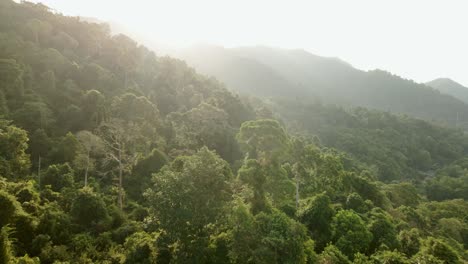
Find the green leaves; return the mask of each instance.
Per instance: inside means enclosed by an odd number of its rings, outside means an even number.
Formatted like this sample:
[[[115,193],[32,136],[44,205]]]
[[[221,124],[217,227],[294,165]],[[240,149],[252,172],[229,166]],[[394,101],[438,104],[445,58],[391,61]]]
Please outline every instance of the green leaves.
[[[458,264],[462,263],[457,253],[448,245],[443,241],[442,240],[431,237],[429,237],[429,238],[425,240],[423,244],[424,244],[421,250],[422,253],[427,255],[431,255],[437,258],[447,264]]]
[[[28,172],[30,165],[29,155],[26,153],[28,138],[26,131],[17,127],[11,125],[7,122],[0,120],[0,175],[4,176],[11,179],[18,179],[25,176]]]
[[[266,119],[261,120],[249,121],[243,123],[237,136],[237,139],[241,145],[247,152],[249,154],[249,158],[253,158],[258,159],[261,164],[275,161],[287,152],[289,144],[288,136],[282,126],[276,120]]]
[[[13,121],[0,120],[0,178],[0,205],[0,263],[52,263],[56,262],[99,263],[321,263],[365,264],[376,263],[459,263],[465,257],[464,246],[467,242],[466,201],[449,199],[466,197],[465,185],[468,163],[462,159],[468,140],[461,131],[451,130],[408,118],[364,109],[348,110],[320,105],[299,105],[297,99],[283,114],[293,137],[287,133],[282,121],[254,118],[272,118],[278,115],[276,105],[271,110],[258,99],[235,96],[216,80],[199,75],[182,61],[155,56],[153,52],[122,35],[112,37],[108,27],[52,13],[41,4],[0,0],[0,115]],[[447,164],[426,181],[420,182],[426,174]],[[89,186],[81,189],[82,181],[92,175]],[[389,185],[377,179],[398,181]],[[118,194],[120,208],[114,205]],[[10,226],[16,230],[12,234],[6,226]]]
[[[15,198],[15,197],[2,190],[0,190],[0,208],[2,208],[2,210],[0,210],[0,227],[3,227],[7,225],[12,223],[14,217],[18,215],[19,214],[23,213],[23,210],[20,204]]]
[[[344,254],[350,258],[352,258],[355,253],[361,252],[365,252],[368,248],[372,240],[373,236],[371,232],[367,228],[364,222],[361,217],[352,211],[344,210],[340,210],[335,216],[332,221],[333,239],[334,243]]]
[[[122,119],[128,122],[155,122],[159,117],[159,112],[156,106],[147,99],[146,97],[142,96],[137,97],[136,95],[130,93],[126,93],[119,97],[114,98],[112,105],[113,112],[115,117]]]
[[[45,172],[42,176],[41,182],[41,186],[51,185],[53,191],[59,191],[67,187],[72,187],[74,182],[74,172],[72,168],[66,163],[64,164],[58,164],[49,166]]]
[[[10,227],[6,226],[2,226],[0,230],[0,263],[5,263],[5,264],[10,263],[12,262],[14,258],[14,254],[12,244],[10,237],[13,231]]]
[[[231,211],[229,238],[229,257],[233,263],[314,263],[316,256],[313,250],[314,243],[308,236],[305,227],[278,210],[274,209],[269,212],[261,212],[254,216],[242,202],[236,201]]]
[[[207,228],[218,221],[223,209],[231,198],[231,193],[229,182],[232,178],[232,174],[228,164],[214,153],[206,148],[202,148],[195,155],[176,158],[171,164],[166,166],[158,173],[153,176],[154,184],[145,194],[149,201],[152,215],[160,228],[168,233],[171,243],[178,242],[183,254],[189,254],[185,257],[196,256],[201,257],[203,248],[199,248],[193,241],[199,241],[202,246],[209,233]]]
[[[128,263],[129,264],[134,263],[138,263],[147,264],[156,263],[157,259],[157,248],[156,241],[159,235],[155,233],[149,234],[145,232],[136,232],[127,238],[125,242],[124,246],[126,250],[126,258],[124,263]]]
[[[91,227],[97,224],[106,224],[101,222],[109,221],[109,217],[106,206],[103,201],[101,197],[90,188],[86,187],[79,190],[76,197],[73,202],[71,206],[70,214],[76,223],[84,227]]]
[[[331,204],[330,198],[324,194],[320,194],[302,201],[301,205],[297,213],[297,216],[300,222],[304,224],[309,230],[313,239],[316,241],[317,251],[321,251],[331,239],[332,232],[331,227],[332,217],[334,216],[335,212]]]

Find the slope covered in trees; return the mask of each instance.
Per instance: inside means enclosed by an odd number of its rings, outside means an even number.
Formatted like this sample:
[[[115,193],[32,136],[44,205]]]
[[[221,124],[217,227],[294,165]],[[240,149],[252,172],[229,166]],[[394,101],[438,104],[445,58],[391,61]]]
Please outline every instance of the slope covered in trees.
[[[467,162],[463,158],[465,137],[461,132],[434,126],[424,122],[360,109],[360,115],[325,107],[313,108],[324,121],[314,122],[303,118],[300,104],[296,113],[289,113],[277,106],[271,108],[283,116],[284,122],[272,119],[276,114],[254,99],[244,100],[226,90],[220,82],[199,75],[182,61],[158,56],[123,35],[110,35],[107,27],[52,13],[44,5],[0,0],[0,259],[0,263],[343,263],[462,263],[467,260],[468,226],[466,194]],[[407,131],[411,136],[432,137],[436,144],[415,160],[413,149],[404,152],[411,163],[401,163],[401,176],[388,179],[372,167],[380,167],[383,156],[372,151],[360,152],[346,144],[337,144],[322,131],[332,131],[334,126],[338,138],[354,137],[361,141],[373,134],[373,138],[364,148],[373,149],[380,144],[389,149],[385,136],[390,132],[402,146]],[[435,171],[433,177],[420,178],[410,174],[417,170],[428,171],[427,164]],[[407,148],[419,148],[425,141],[407,141]],[[373,121],[359,131],[352,126],[361,126],[374,115]],[[385,127],[382,118],[390,119]],[[425,163],[428,154],[431,162]]]
[[[285,97],[289,99],[302,98],[317,98],[325,103],[332,103],[348,107],[357,106],[405,114],[430,121],[436,121],[445,125],[456,126],[468,120],[468,106],[462,100],[440,92],[423,84],[419,84],[402,78],[381,70],[361,71],[338,59],[322,57],[311,54],[303,50],[286,50],[264,47],[249,47],[225,49],[221,48],[195,47],[177,55],[203,73],[214,76],[227,84],[228,88],[242,90],[242,87],[256,87],[250,91],[261,97],[271,91],[268,95],[276,97]],[[241,61],[247,61],[260,66],[247,70]],[[276,80],[280,77],[288,82],[283,82],[279,92],[276,86]],[[266,72],[271,72],[271,78],[255,78],[262,75]],[[232,63],[215,63],[228,60]],[[204,57],[211,58],[204,61]]]
[[[349,154],[354,158],[375,169],[380,180],[387,181],[407,179],[422,179],[455,160],[462,158],[468,153],[468,138],[463,130],[446,128],[417,119],[406,116],[398,116],[387,112],[383,112],[361,108],[352,108],[347,110],[339,106],[324,105],[320,103],[301,103],[297,101],[281,100],[272,105],[293,131],[307,135],[317,135],[323,145],[336,148]]]
[[[230,89],[241,93],[264,97],[279,96],[286,96],[292,93],[297,94],[301,93],[298,87],[292,82],[262,63],[250,58],[237,56],[234,54],[227,53],[223,47],[199,45],[188,51],[183,51],[177,55],[188,62],[192,66],[202,73],[213,76],[227,84]]]
[[[461,100],[466,103],[468,103],[468,88],[450,79],[446,78],[440,78],[426,83],[426,85],[438,90],[442,93],[444,93],[452,96]]]

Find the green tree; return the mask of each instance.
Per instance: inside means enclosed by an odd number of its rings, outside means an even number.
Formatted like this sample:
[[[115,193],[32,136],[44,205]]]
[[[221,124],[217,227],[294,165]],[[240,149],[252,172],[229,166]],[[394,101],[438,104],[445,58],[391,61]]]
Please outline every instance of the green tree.
[[[362,198],[358,193],[353,192],[348,195],[346,199],[346,209],[351,209],[359,213],[363,213],[368,210],[367,206],[365,202]]]
[[[321,264],[327,264],[331,263],[336,264],[350,264],[351,262],[346,255],[341,252],[336,246],[332,245],[328,245],[319,256],[318,259],[318,263]]]
[[[374,261],[374,263],[381,264],[410,264],[410,261],[407,259],[405,255],[400,253],[396,251],[390,251],[386,250],[384,251],[380,251],[373,255],[372,258]]]
[[[155,233],[149,234],[145,232],[137,232],[126,238],[124,246],[126,252],[125,261],[124,263],[134,263],[149,264],[157,262],[157,248],[156,241],[159,236]]]
[[[459,256],[458,255],[454,250],[453,248],[448,245],[443,241],[442,240],[431,237],[430,237],[423,241],[423,245],[421,249],[421,253],[428,255],[431,255],[443,261],[444,263],[449,264],[457,264],[462,263]]]
[[[21,66],[16,60],[12,59],[0,59],[0,91],[3,95],[4,100],[6,100],[6,105],[2,105],[4,109],[10,108],[11,109],[15,109],[20,105],[22,96],[24,95],[24,86],[23,75],[24,71]]]
[[[42,188],[47,185],[51,185],[53,191],[59,191],[66,187],[72,187],[74,182],[74,172],[72,168],[66,163],[64,164],[60,164],[50,165],[42,176],[41,183]]]
[[[113,111],[115,117],[119,118],[128,122],[155,122],[159,117],[159,112],[156,106],[145,97],[141,96],[137,97],[135,94],[127,93],[115,98],[112,104]]]
[[[90,156],[104,152],[104,144],[99,136],[96,135],[91,132],[87,131],[79,131],[76,135],[77,140],[78,140],[82,147],[82,151],[78,154],[74,161],[74,163],[79,169],[84,170],[84,186],[87,186],[88,182],[88,178],[89,170],[94,167],[94,159]]]
[[[426,254],[422,253],[418,253],[411,258],[412,263],[429,264],[444,264],[445,262],[431,255]]]
[[[34,131],[40,129],[48,130],[52,125],[55,121],[51,110],[45,103],[40,100],[33,101],[28,101],[24,103],[23,107],[13,112],[11,116],[14,122],[19,126],[24,129],[28,131]]]
[[[316,263],[317,259],[314,250],[314,242],[310,239],[304,226],[290,218],[282,212],[275,209],[270,212],[261,212],[255,215],[251,213],[247,205],[240,201],[235,201],[232,208],[229,220],[230,229],[228,233],[229,239],[229,257],[232,263]]]
[[[420,234],[418,230],[419,229],[413,228],[409,230],[402,230],[399,234],[398,236],[399,242],[401,246],[401,251],[407,255],[409,257],[410,257],[414,255],[419,251],[420,247]]]
[[[335,245],[347,256],[351,259],[357,252],[363,252],[367,250],[373,238],[372,234],[367,228],[364,222],[359,215],[352,211],[345,210],[341,210],[334,216],[332,221],[333,239]]]
[[[315,257],[306,254],[313,252],[313,242],[307,235],[306,228],[302,225],[291,219],[285,214],[278,211],[274,210],[270,213],[261,212],[255,216],[255,226],[257,231],[257,235],[261,238],[261,243],[254,253],[255,263],[306,263]]]
[[[37,175],[40,180],[40,171],[42,166],[48,164],[43,160],[50,155],[50,151],[53,145],[52,141],[45,131],[42,129],[36,129],[30,136],[29,147],[28,149],[32,159],[34,167],[38,171]]]
[[[86,187],[79,190],[71,206],[70,213],[75,222],[84,227],[89,226],[94,226],[97,224],[102,224],[102,222],[109,220],[109,216],[107,210],[107,208],[101,197],[90,188]]]
[[[388,197],[392,203],[394,207],[398,207],[403,205],[408,206],[414,207],[418,205],[422,199],[418,194],[418,192],[414,185],[408,182],[401,182],[403,183],[391,184],[385,186],[387,198]]]
[[[130,176],[126,183],[126,188],[129,194],[129,196],[136,200],[141,200],[143,192],[150,187],[151,183],[152,174],[160,171],[163,166],[169,163],[169,159],[166,154],[161,151],[157,149],[153,149],[149,155],[140,158],[137,162],[133,169],[131,178]]]
[[[52,29],[52,27],[48,22],[39,20],[40,19],[32,19],[28,20],[25,26],[26,30],[32,34],[32,40],[34,40],[36,44],[38,44],[43,41],[45,41],[46,40],[42,38],[46,38],[49,34]]]
[[[138,127],[134,125],[129,124],[117,119],[104,123],[100,126],[98,135],[102,138],[105,148],[105,157],[106,155],[105,163],[110,165],[112,169],[110,170],[112,174],[114,169],[116,169],[118,174],[118,204],[120,209],[123,210],[124,200],[124,194],[123,183],[124,175],[131,171],[134,164],[138,157],[136,142],[136,140],[139,135]]]
[[[253,263],[253,252],[258,245],[258,238],[255,234],[255,222],[254,215],[251,213],[248,205],[238,198],[232,202],[230,213],[228,216],[228,223],[231,227],[229,233],[229,258],[234,263]]]
[[[7,117],[9,113],[9,109],[6,98],[5,97],[4,92],[0,90],[0,118],[5,118]]]
[[[10,227],[6,226],[2,226],[0,230],[0,263],[6,263],[4,264],[12,263],[14,260],[14,255],[11,238],[10,237],[13,231]]]
[[[0,227],[7,226],[5,225],[11,224],[14,219],[14,217],[21,213],[23,211],[21,206],[17,200],[16,201],[15,197],[6,192],[2,190],[0,190],[0,206],[3,210],[0,210]]]
[[[317,169],[318,151],[317,147],[311,144],[307,145],[302,139],[298,138],[291,138],[291,156],[295,162],[292,167],[292,172],[294,175],[294,179],[296,187],[296,208],[298,208],[299,204],[301,189],[300,185],[310,185],[312,180],[313,176],[316,176]]]
[[[373,264],[373,261],[370,260],[369,257],[361,253],[358,253],[354,255],[354,259],[352,263],[355,264]]]
[[[210,149],[216,150],[218,154],[226,160],[231,162],[240,157],[234,135],[234,130],[228,122],[228,116],[226,112],[210,104],[202,103],[200,105],[182,114],[178,113],[173,113],[168,116],[168,119],[175,132],[173,139],[178,148],[196,149],[206,145]]]
[[[84,93],[82,100],[82,103],[83,107],[82,107],[86,121],[86,125],[83,127],[87,127],[90,130],[97,127],[100,123],[106,119],[107,114],[107,110],[105,104],[105,98],[103,94],[99,91],[95,90],[89,90]]]
[[[242,147],[246,150],[249,156],[247,157],[257,159],[262,164],[269,163],[283,155],[288,147],[289,141],[288,137],[285,131],[278,121],[269,119],[265,119],[263,120],[247,121],[242,124],[239,132],[237,138]]]
[[[316,242],[316,247],[317,251],[321,251],[331,239],[332,234],[331,225],[332,219],[335,213],[331,205],[331,202],[328,196],[324,194],[319,194],[304,201],[303,201],[297,213],[298,218],[308,229]]]
[[[264,167],[259,164],[257,160],[253,159],[249,159],[244,161],[244,163],[238,172],[238,177],[242,182],[247,184],[252,187],[253,191],[253,196],[250,202],[252,205],[251,209],[253,213],[257,213],[261,211],[268,210],[269,206],[266,196],[266,183],[267,179]]]
[[[461,219],[453,218],[442,218],[438,220],[437,226],[437,230],[440,235],[452,238],[453,239],[462,244],[467,243],[468,241],[468,224],[463,222]]]
[[[39,224],[37,228],[38,234],[43,234],[37,236],[33,241],[33,246],[35,255],[40,254],[42,249],[48,244],[49,240],[54,244],[59,245],[63,245],[69,243],[72,237],[72,229],[70,228],[73,224],[72,220],[69,214],[65,212],[59,207],[57,203],[52,202],[47,204],[44,208],[43,214],[39,217]]]
[[[59,140],[52,151],[51,155],[54,162],[59,163],[66,163],[66,162],[71,164],[75,159],[80,149],[80,143],[76,137],[70,132],[69,131],[66,135]]]
[[[25,176],[29,172],[30,164],[29,156],[26,152],[28,139],[27,132],[24,130],[9,124],[9,122],[0,119],[0,175],[2,175],[12,179],[18,179]]]
[[[195,242],[209,235],[207,228],[215,223],[222,212],[224,207],[231,197],[229,182],[232,178],[232,174],[228,164],[217,155],[206,148],[202,148],[195,154],[191,156],[179,157],[153,176],[154,185],[146,193],[154,219],[158,221],[160,227],[167,232],[173,243],[177,242],[181,252],[181,259],[195,259],[202,258],[203,248],[199,248]],[[196,241],[190,242],[193,238]]]
[[[68,34],[62,31],[60,31],[52,37],[52,41],[55,48],[63,52],[65,52],[68,50],[74,50],[79,44],[75,39]]]
[[[397,229],[392,221],[391,216],[386,213],[382,210],[378,209],[373,209],[370,213],[370,222],[368,226],[369,231],[372,233],[372,240],[369,247],[370,252],[375,252],[380,247],[384,245],[391,250],[399,248],[399,242],[397,238]]]

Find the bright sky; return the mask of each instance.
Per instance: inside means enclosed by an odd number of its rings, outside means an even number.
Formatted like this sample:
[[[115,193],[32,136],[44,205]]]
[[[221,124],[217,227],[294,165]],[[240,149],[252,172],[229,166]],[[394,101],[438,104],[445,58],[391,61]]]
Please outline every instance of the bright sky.
[[[43,3],[67,15],[74,15],[94,17],[107,21],[114,21],[149,39],[179,47],[200,43],[214,44],[228,46],[262,45],[285,48],[302,48],[317,55],[338,57],[361,69],[372,69],[379,68],[419,82],[424,82],[440,77],[448,77],[468,86],[468,1],[463,0],[280,0],[106,0],[42,0]]]

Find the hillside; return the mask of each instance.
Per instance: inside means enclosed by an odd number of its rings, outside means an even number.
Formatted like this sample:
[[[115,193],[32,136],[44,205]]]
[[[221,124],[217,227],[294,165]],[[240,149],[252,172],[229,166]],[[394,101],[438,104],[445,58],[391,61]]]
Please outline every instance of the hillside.
[[[322,57],[311,54],[303,50],[286,50],[264,47],[248,47],[227,49],[204,47],[202,53],[199,48],[189,49],[178,55],[197,69],[200,69],[203,73],[214,76],[226,83],[228,87],[242,92],[253,87],[262,87],[261,91],[253,89],[249,91],[259,96],[263,96],[268,91],[268,87],[273,87],[270,95],[290,98],[308,98],[312,96],[320,98],[324,103],[331,103],[346,106],[359,106],[397,113],[407,114],[411,116],[452,126],[468,121],[468,105],[453,97],[439,92],[425,85],[413,82],[380,70],[366,72],[354,68],[350,65],[338,59]],[[241,75],[236,73],[247,68],[241,63],[237,63],[245,60],[262,64],[262,67],[250,68]],[[264,77],[255,79],[256,76],[265,76],[266,69],[273,73],[270,78]],[[229,64],[211,62],[231,58]],[[275,81],[280,77],[284,78],[288,83]],[[287,91],[287,93],[279,94],[278,90]],[[211,59],[204,60],[205,56]],[[457,112],[459,117],[457,124]]]
[[[426,83],[426,85],[438,90],[442,93],[450,95],[461,100],[466,103],[468,103],[468,88],[448,78],[440,78]]]
[[[355,160],[359,161],[376,170],[375,174],[381,181],[421,180],[442,167],[448,165],[454,160],[462,159],[468,152],[468,138],[463,131],[443,127],[406,116],[400,116],[385,112],[360,108],[344,109],[340,107],[315,103],[302,103],[298,101],[279,100],[273,106],[291,130],[304,135],[317,135],[323,145],[338,149],[348,154]]]
[[[286,96],[289,94],[298,94],[301,92],[296,85],[275,72],[275,70],[264,64],[256,60],[231,54],[225,52],[224,48],[213,46],[197,46],[194,52],[184,52],[178,53],[178,56],[187,61],[192,66],[200,72],[207,75],[213,76],[227,84],[230,89],[241,93],[265,97]]]
[[[270,101],[236,96],[216,79],[201,75],[181,60],[157,56],[150,50],[124,35],[111,35],[107,26],[51,12],[45,5],[0,0],[0,263],[16,264],[91,263],[245,263],[267,264],[294,263],[305,264],[464,263],[468,258],[468,202],[468,163],[466,159],[468,136],[460,130],[437,126],[421,120],[363,108],[343,108],[302,101],[306,96],[289,101]],[[260,63],[244,62],[254,69],[261,67]]]

